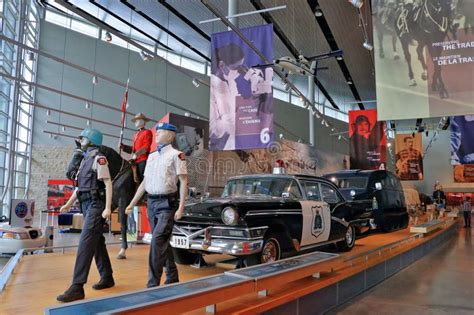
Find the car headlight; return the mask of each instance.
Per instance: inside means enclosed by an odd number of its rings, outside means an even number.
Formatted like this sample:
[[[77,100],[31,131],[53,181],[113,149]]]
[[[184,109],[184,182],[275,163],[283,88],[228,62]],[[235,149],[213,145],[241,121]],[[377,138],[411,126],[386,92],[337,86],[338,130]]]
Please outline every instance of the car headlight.
[[[231,207],[225,207],[221,214],[222,221],[227,225],[233,225],[237,224],[239,217],[238,211]]]

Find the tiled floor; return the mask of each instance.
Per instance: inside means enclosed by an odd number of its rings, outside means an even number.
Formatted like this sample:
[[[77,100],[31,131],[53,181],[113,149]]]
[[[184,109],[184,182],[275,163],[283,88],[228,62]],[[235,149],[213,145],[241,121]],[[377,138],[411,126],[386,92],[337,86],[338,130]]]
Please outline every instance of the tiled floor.
[[[385,314],[474,314],[474,251],[473,247],[474,229],[465,229],[460,227],[457,238],[453,238],[441,247],[412,265],[363,294],[333,311],[329,314]]]

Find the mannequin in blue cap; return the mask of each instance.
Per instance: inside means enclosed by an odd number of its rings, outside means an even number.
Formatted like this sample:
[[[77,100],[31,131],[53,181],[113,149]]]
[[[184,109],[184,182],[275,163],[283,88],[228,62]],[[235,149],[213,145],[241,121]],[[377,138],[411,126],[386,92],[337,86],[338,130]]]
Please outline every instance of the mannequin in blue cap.
[[[166,265],[166,284],[179,281],[178,273],[172,252],[169,244],[175,220],[179,220],[183,215],[188,182],[186,165],[185,154],[175,149],[171,145],[175,138],[177,129],[174,125],[167,123],[159,123],[156,128],[156,138],[157,150],[149,155],[145,169],[144,178],[130,204],[125,211],[130,214],[134,206],[138,203],[145,191],[148,193],[147,212],[152,232],[152,237],[149,256],[149,274],[147,287],[159,286],[164,266]],[[179,195],[178,197],[177,184],[179,179]]]
[[[76,177],[77,187],[67,203],[60,209],[61,213],[67,212],[78,198],[85,219],[79,242],[74,269],[72,285],[62,294],[57,297],[57,301],[68,302],[85,298],[83,287],[87,280],[92,261],[94,257],[101,278],[99,282],[93,285],[94,290],[106,289],[114,286],[114,280],[112,276],[112,268],[105,243],[105,239],[103,235],[103,226],[106,219],[110,218],[112,201],[112,182],[107,159],[99,150],[99,146],[102,145],[103,135],[99,130],[89,128],[82,131],[79,137],[81,148],[85,153]]]

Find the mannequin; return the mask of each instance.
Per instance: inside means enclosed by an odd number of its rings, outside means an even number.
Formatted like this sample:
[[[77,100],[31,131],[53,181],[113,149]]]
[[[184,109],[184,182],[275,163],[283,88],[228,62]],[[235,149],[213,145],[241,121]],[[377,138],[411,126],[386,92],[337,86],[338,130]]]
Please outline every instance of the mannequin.
[[[148,218],[152,232],[152,237],[149,258],[149,274],[147,287],[154,287],[159,285],[164,266],[166,265],[166,279],[165,284],[179,282],[178,273],[169,242],[171,237],[174,221],[179,219],[183,216],[187,191],[187,185],[188,181],[185,154],[175,149],[171,145],[175,138],[177,129],[174,125],[166,123],[159,123],[157,127],[156,139],[157,150],[150,155],[144,173],[144,178],[130,204],[125,211],[130,214],[146,190],[148,195],[147,210]],[[177,188],[178,179],[179,181],[179,200]]]

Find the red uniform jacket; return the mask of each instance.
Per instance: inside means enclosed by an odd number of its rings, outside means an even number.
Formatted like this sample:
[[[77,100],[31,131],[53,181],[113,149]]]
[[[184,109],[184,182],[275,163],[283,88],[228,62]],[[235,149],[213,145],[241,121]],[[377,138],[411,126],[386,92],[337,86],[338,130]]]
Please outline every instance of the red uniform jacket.
[[[146,153],[143,154],[139,156],[137,156],[136,163],[139,163],[143,161],[147,160],[150,151],[153,138],[152,131],[147,129],[142,128],[134,135],[133,146],[133,152],[136,152],[142,148],[146,148]]]

